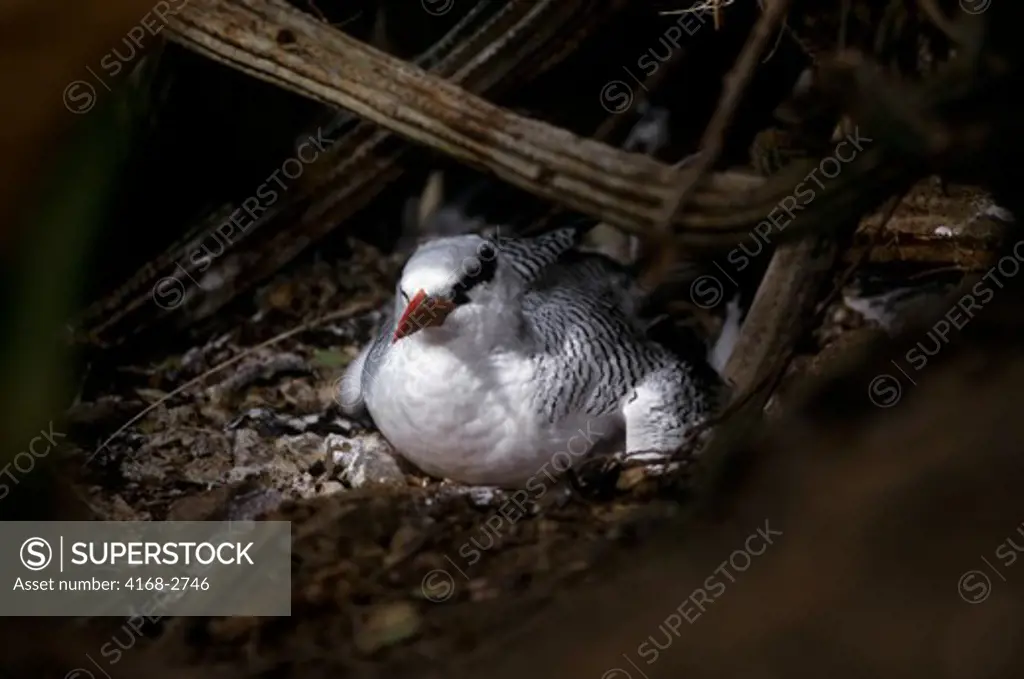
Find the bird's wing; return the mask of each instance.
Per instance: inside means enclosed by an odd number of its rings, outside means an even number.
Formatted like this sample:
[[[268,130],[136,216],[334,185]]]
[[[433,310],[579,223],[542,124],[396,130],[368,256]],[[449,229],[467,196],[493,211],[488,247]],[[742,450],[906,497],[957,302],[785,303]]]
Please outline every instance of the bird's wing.
[[[604,307],[612,308],[629,319],[637,321],[634,325],[639,328],[644,327],[644,321],[640,318],[639,311],[644,298],[630,269],[602,255],[571,250],[564,253],[555,266],[547,267],[531,288],[536,291],[568,289]]]
[[[581,224],[577,226],[569,226],[556,229],[531,238],[507,238],[502,236],[500,228],[492,238],[496,245],[503,262],[507,263],[523,280],[528,285],[533,285],[546,275],[549,269],[561,262],[564,256],[573,251],[593,224]]]
[[[567,253],[560,265],[550,267],[530,291],[526,312],[550,327],[544,344],[558,343],[566,340],[618,344],[645,340],[659,345],[692,367],[693,378],[708,384],[717,383],[717,374],[706,360],[707,347],[701,337],[691,330],[677,327],[652,316],[646,307],[649,300],[646,291],[641,288],[632,269],[599,254],[573,252]],[[584,306],[604,320],[593,328],[574,329],[573,314],[565,312],[568,307],[582,310]]]
[[[374,332],[371,340],[347,367],[339,386],[338,398],[343,412],[350,417],[369,417],[365,402],[366,396],[370,382],[374,379],[381,363],[385,359],[390,337],[395,331],[395,315],[394,306],[392,302],[388,307]]]
[[[338,392],[336,396],[343,412],[350,417],[359,417],[366,414],[366,408],[363,389],[363,377],[366,366],[366,359],[373,346],[372,342],[363,348],[359,354],[347,367],[338,387]]]

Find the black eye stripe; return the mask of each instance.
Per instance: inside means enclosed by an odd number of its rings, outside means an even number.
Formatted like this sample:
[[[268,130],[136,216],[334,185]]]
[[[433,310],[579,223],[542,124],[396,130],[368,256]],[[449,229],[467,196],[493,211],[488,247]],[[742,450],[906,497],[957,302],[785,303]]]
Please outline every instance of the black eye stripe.
[[[468,267],[464,268],[462,279],[471,287],[478,284],[492,280],[495,276],[497,265],[497,261],[492,252],[492,256],[482,257],[474,257],[472,270]]]
[[[495,276],[497,265],[496,252],[492,249],[488,251],[489,246],[485,244],[478,251],[480,256],[475,256],[466,261],[460,272],[460,277],[452,287],[452,301],[456,304],[464,304],[470,301],[467,293],[478,285],[491,281]]]

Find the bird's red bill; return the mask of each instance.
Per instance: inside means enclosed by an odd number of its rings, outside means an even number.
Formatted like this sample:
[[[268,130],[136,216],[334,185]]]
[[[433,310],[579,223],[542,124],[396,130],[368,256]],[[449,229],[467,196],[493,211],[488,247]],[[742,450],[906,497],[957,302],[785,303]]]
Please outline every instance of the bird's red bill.
[[[393,343],[426,327],[441,325],[448,314],[454,309],[454,305],[445,300],[435,299],[431,300],[424,291],[420,290],[410,301],[399,320],[393,339]]]

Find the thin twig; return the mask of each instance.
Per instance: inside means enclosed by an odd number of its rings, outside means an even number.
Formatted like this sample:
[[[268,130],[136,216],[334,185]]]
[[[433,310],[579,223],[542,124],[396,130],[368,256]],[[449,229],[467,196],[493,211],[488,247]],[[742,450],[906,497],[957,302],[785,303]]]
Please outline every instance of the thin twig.
[[[354,315],[372,310],[382,302],[379,298],[375,297],[368,300],[351,304],[340,310],[326,314],[275,336],[261,343],[246,349],[176,388],[145,408],[118,429],[101,444],[86,461],[86,466],[120,434],[159,406],[192,387],[203,382],[209,377],[236,363],[260,350],[278,343],[284,340],[330,322],[350,317]]]
[[[926,18],[954,44],[961,44],[964,42],[962,36],[955,26],[944,14],[940,8],[936,5],[935,0],[917,0],[917,4]]]
[[[660,222],[664,232],[669,231],[678,214],[701,180],[706,176],[720,156],[724,143],[724,136],[750,80],[770,39],[779,28],[792,0],[775,0],[758,20],[733,68],[725,77],[723,92],[715,112],[701,140],[699,156],[683,175],[678,192],[666,204],[664,213]]]
[[[828,294],[815,310],[816,315],[821,314],[838,296],[857,270],[867,261],[872,250],[883,234],[896,211],[909,191],[905,191],[892,197],[889,204],[885,207],[882,218],[879,224],[871,235],[871,243],[859,255],[856,261],[850,264],[840,275],[839,279]]]

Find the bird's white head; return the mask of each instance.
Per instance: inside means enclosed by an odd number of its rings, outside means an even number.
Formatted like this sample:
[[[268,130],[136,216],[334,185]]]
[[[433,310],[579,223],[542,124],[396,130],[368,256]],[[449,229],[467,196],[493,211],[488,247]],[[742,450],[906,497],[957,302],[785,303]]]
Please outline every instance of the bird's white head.
[[[420,246],[405,265],[397,288],[396,311],[398,320],[393,342],[430,328],[444,328],[447,334],[459,334],[491,324],[485,322],[512,312],[524,282],[510,268],[503,266],[498,245],[492,240],[476,235],[463,235],[433,240]]]

